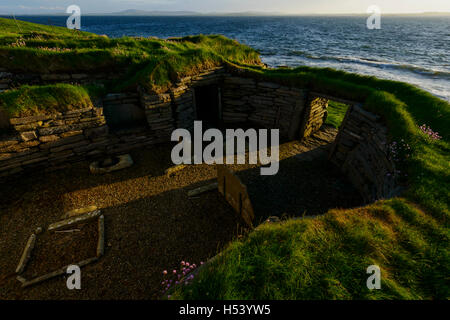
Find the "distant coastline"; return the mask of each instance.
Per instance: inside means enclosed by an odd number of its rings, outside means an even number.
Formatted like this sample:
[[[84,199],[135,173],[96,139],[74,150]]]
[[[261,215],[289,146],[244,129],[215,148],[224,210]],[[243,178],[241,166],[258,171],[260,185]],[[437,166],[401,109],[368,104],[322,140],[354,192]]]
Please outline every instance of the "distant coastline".
[[[203,16],[208,17],[220,16],[218,17],[240,17],[238,16],[247,17],[254,17],[287,16],[285,17],[294,16],[366,16],[368,13],[297,13],[275,12],[243,11],[245,12],[213,12],[205,13],[193,11],[151,11],[130,9],[122,11],[109,13],[82,13],[86,16],[177,16],[184,17],[186,16],[199,17]],[[386,16],[450,16],[450,12],[423,12],[421,13],[382,13]],[[0,13],[0,16],[10,16],[14,15],[19,16],[67,16],[68,14],[64,12],[59,13],[51,12],[42,12],[40,13]]]

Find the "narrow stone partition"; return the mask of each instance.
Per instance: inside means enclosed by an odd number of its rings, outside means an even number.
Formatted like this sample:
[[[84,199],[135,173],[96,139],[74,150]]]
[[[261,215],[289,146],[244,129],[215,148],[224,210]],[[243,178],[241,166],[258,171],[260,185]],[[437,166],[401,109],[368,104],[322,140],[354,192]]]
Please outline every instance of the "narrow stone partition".
[[[308,137],[316,131],[320,129],[324,123],[327,117],[328,99],[321,97],[311,96],[306,104],[301,126],[300,131],[299,138],[304,138]]]
[[[330,159],[335,165],[339,167],[361,194],[365,202],[369,203],[384,198],[390,198],[398,194],[400,191],[396,183],[396,174],[394,163],[389,159],[388,148],[387,129],[381,120],[380,117],[365,110],[359,105],[351,105],[345,117],[338,135],[330,153]]]
[[[155,138],[157,142],[165,142],[170,141],[171,132],[175,129],[175,125],[172,113],[172,107],[171,98],[170,94],[149,94],[141,92],[141,104],[145,111],[145,113],[150,132],[151,135]]]

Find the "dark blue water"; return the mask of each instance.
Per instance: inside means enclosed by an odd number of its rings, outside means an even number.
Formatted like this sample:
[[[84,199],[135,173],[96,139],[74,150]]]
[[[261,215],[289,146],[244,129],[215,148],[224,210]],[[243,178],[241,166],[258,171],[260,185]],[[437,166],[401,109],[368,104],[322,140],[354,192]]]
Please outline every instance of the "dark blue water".
[[[304,65],[336,68],[348,71],[412,83],[419,86],[440,97],[450,101],[450,16],[434,17],[418,17],[394,16],[382,17],[382,30],[369,30],[366,26],[366,16],[332,17],[318,17],[314,16],[304,17],[141,17],[83,16],[82,21],[82,30],[113,37],[130,36],[154,36],[162,38],[199,34],[222,34],[251,46],[259,51],[264,62],[271,66],[287,65],[292,66]],[[26,16],[18,19],[47,24],[65,26],[67,17]]]

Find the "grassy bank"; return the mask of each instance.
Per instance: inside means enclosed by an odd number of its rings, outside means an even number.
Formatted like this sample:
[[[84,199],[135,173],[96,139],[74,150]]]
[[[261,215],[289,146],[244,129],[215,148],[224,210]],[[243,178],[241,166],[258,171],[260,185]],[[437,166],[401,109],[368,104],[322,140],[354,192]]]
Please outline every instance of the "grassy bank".
[[[243,240],[233,242],[220,258],[200,272],[193,284],[180,289],[172,294],[174,298],[191,299],[363,299],[447,299],[449,295],[448,278],[450,262],[448,254],[448,230],[431,217],[403,199],[394,199],[376,203],[367,207],[350,210],[332,210],[324,216],[312,219],[292,220],[276,224],[264,224],[251,233]],[[379,265],[382,272],[382,290],[368,291],[366,284],[367,277],[366,270],[369,265]]]
[[[56,85],[36,86],[22,86],[18,89],[5,92],[0,95],[0,108],[5,111],[9,117],[24,117],[39,114],[49,114],[57,112],[64,112],[76,109],[81,109],[89,107],[93,105],[93,99],[101,95],[102,89],[94,86],[75,86],[67,84],[54,84]]]
[[[201,35],[181,38],[172,38],[168,40],[153,38],[134,38],[126,37],[115,39],[82,32],[75,32],[64,28],[43,26],[29,23],[0,18],[0,68],[5,68],[12,71],[35,73],[56,73],[73,72],[77,73],[118,72],[124,76],[113,84],[111,89],[122,90],[139,85],[152,89],[161,90],[180,77],[194,74],[226,62],[241,64],[257,65],[261,63],[259,55],[254,49],[219,35],[205,36]]]
[[[365,108],[381,116],[389,128],[390,142],[406,146],[397,162],[406,189],[402,197],[378,202],[365,207],[349,210],[332,210],[323,216],[314,219],[292,220],[277,224],[262,225],[247,236],[230,244],[217,261],[206,265],[191,285],[177,288],[172,298],[205,299],[443,299],[450,298],[449,273],[449,243],[450,137],[450,105],[426,92],[406,83],[390,81],[333,70],[304,67],[292,69],[268,69],[261,67],[258,52],[222,36],[196,36],[168,40],[137,38],[112,39],[85,33],[75,33],[61,28],[38,26],[0,18],[0,27],[4,26],[0,34],[0,67],[15,71],[38,72],[95,72],[99,70],[118,71],[124,75],[117,82],[108,84],[107,90],[127,90],[138,85],[157,92],[164,90],[179,78],[216,66],[225,65],[245,76],[296,86],[363,103]],[[25,87],[0,94],[0,105],[10,116],[62,110],[91,103],[95,91],[88,87],[65,85]],[[369,291],[365,284],[367,266],[378,264],[382,271],[382,291]],[[328,123],[339,127],[345,106],[333,102],[329,111]],[[424,123],[442,136],[441,140],[435,140],[418,128]]]

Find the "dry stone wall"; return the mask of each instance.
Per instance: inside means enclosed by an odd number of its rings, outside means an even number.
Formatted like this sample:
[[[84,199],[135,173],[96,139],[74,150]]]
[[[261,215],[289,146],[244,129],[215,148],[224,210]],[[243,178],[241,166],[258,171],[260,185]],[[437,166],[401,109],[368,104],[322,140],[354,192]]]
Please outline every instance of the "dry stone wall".
[[[156,94],[152,95],[143,93],[141,95],[141,103],[145,110],[146,117],[149,128],[152,132],[159,142],[165,142],[170,141],[171,134],[175,128],[175,124],[172,113],[172,105],[171,98],[170,94]]]
[[[387,129],[381,120],[379,116],[363,110],[361,106],[354,105],[349,108],[340,130],[330,154],[330,160],[342,170],[347,176],[352,183],[360,192],[366,202],[372,202],[379,199],[390,198],[398,194],[400,190],[396,184],[395,165],[389,158],[387,138]]]
[[[190,80],[186,80],[188,81],[179,83],[177,87],[170,91],[170,97],[173,103],[174,119],[176,122],[176,127],[191,130],[193,129],[193,124],[197,117],[196,109],[195,104],[195,94],[193,90],[189,85]]]
[[[12,88],[19,87],[23,85],[41,85],[61,83],[76,84],[85,84],[102,83],[111,80],[120,79],[121,73],[97,73],[93,74],[81,73],[55,73],[47,74],[25,73],[16,73],[10,72],[5,69],[0,68],[0,92]]]
[[[9,72],[5,69],[1,69],[0,67],[0,92],[2,92],[9,89],[11,86],[11,85],[13,74]]]
[[[89,108],[48,115],[41,115],[19,118],[11,118],[10,122],[15,133],[0,138],[0,177],[17,173],[24,170],[43,167],[51,169],[67,162],[73,162],[98,153],[100,148],[105,148],[108,142],[104,137],[108,132],[101,108],[89,107]]]
[[[50,170],[71,164],[76,161],[94,158],[110,154],[122,154],[146,146],[170,141],[171,133],[177,128],[193,129],[193,122],[197,119],[196,100],[196,87],[214,84],[218,86],[221,120],[224,125],[243,126],[248,124],[257,127],[272,129],[280,129],[281,136],[291,139],[299,139],[309,135],[321,127],[326,118],[329,97],[324,97],[300,88],[290,87],[244,76],[218,68],[195,76],[182,78],[171,88],[163,93],[147,92],[141,89],[134,93],[109,94],[104,98],[103,103],[93,107],[49,115],[39,115],[23,118],[13,118],[9,120],[15,134],[0,137],[0,178],[35,168]],[[368,202],[383,198],[388,198],[398,194],[394,164],[388,159],[387,130],[379,117],[364,110],[360,105],[351,104],[330,154],[330,160],[341,169]],[[104,113],[109,107],[119,108],[121,114],[129,112],[129,119],[143,117],[144,125],[117,130],[108,124]],[[14,75],[4,70],[0,70],[0,90],[10,88]],[[44,81],[69,81],[69,77],[55,76]],[[70,75],[70,79],[74,81],[74,75]],[[80,76],[77,80],[85,79]]]
[[[303,138],[308,137],[315,132],[321,128],[325,121],[327,116],[328,99],[320,97],[316,97],[312,96],[308,101],[305,108],[304,114],[302,118],[302,123],[300,131],[299,137]]]
[[[116,93],[108,94],[103,100],[103,105],[104,113],[110,112],[109,108],[115,109],[116,114],[111,116],[119,116],[119,119],[109,119],[105,117],[109,128],[108,143],[103,152],[109,155],[116,154],[122,154],[132,150],[163,142],[167,142],[170,137],[167,133],[173,129],[172,118],[163,115],[168,112],[165,107],[161,105],[160,101],[164,101],[167,97],[163,95],[156,96],[152,96],[131,92],[126,93]],[[125,127],[117,129],[114,126],[117,122],[125,124]]]
[[[279,84],[269,82],[259,81],[255,79],[239,77],[230,75],[225,77],[223,85],[223,119],[224,123],[246,123],[253,124],[260,127],[280,130],[280,135],[285,137],[294,138],[300,124],[301,118],[304,108],[306,96],[306,90],[283,86]]]

